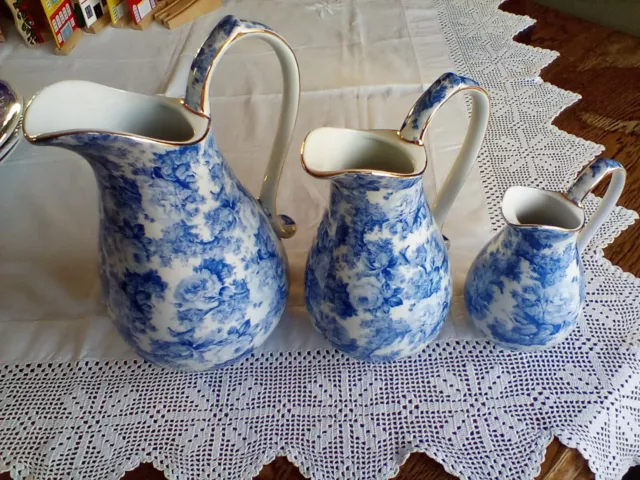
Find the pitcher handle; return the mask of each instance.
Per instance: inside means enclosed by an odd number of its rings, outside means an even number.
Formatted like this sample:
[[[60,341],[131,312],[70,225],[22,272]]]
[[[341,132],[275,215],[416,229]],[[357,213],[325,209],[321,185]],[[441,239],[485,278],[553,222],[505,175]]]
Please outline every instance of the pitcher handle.
[[[578,176],[567,192],[567,197],[582,209],[582,200],[606,177],[612,175],[609,186],[596,211],[577,237],[577,251],[582,252],[598,229],[608,217],[617,203],[625,184],[626,172],[623,166],[617,160],[601,158],[589,164]]]
[[[284,39],[264,24],[243,20],[228,14],[215,27],[198,52],[191,65],[184,104],[191,110],[211,117],[208,98],[211,75],[222,56],[234,42],[250,36],[264,40],[273,48],[281,64],[284,92],[278,127],[270,158],[262,184],[259,199],[270,219],[271,225],[280,238],[291,238],[296,230],[295,222],[285,215],[277,216],[276,199],[279,182],[297,117],[300,88],[299,70],[294,53]]]
[[[461,149],[437,197],[432,213],[436,224],[441,228],[448,213],[471,169],[481,148],[488,123],[490,106],[488,94],[474,80],[448,72],[442,75],[423,93],[411,109],[398,133],[399,137],[405,141],[419,145],[423,145],[424,134],[431,120],[440,107],[455,94],[465,91],[472,95],[472,109],[470,121]]]

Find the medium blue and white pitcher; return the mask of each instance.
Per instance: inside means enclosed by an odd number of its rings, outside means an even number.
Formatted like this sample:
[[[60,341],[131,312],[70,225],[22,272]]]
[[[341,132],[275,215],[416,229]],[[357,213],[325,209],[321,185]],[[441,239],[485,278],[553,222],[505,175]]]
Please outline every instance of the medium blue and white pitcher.
[[[447,72],[426,90],[413,107],[400,130],[379,130],[361,131],[332,128],[322,128],[312,131],[305,140],[302,151],[302,165],[311,176],[332,180],[330,201],[309,254],[305,274],[305,297],[308,310],[317,329],[337,348],[358,359],[372,361],[391,361],[420,351],[436,336],[449,312],[451,297],[451,278],[448,255],[440,228],[475,160],[483,140],[489,117],[488,95],[472,80]],[[422,139],[430,120],[444,102],[459,91],[472,94],[473,109],[466,137],[455,164],[438,196],[432,212],[426,200],[422,178],[428,161]]]
[[[578,321],[585,299],[585,287],[580,254],[615,206],[624,186],[626,173],[622,166],[615,160],[599,159],[590,164],[578,177],[566,194],[527,187],[511,187],[505,194],[502,207],[503,216],[508,225],[479,252],[470,269],[465,284],[465,299],[468,311],[475,325],[493,341],[506,348],[516,350],[533,350],[556,345],[569,334]],[[609,174],[612,178],[607,193],[590,221],[585,226],[585,216],[581,203],[586,195]]]
[[[297,65],[293,52],[281,37],[264,25],[227,16],[219,22],[193,60],[185,99],[141,95],[82,81],[64,81],[45,88],[33,98],[24,115],[24,135],[35,145],[60,147],[76,152],[89,162],[97,178],[101,199],[99,245],[103,293],[109,311],[121,335],[146,360],[165,366],[188,370],[201,370],[226,365],[260,346],[276,326],[284,309],[288,292],[287,261],[280,239],[292,236],[296,227],[288,217],[276,215],[275,194],[297,114],[300,84]],[[208,92],[211,75],[224,52],[238,40],[249,36],[265,40],[275,49],[284,73],[284,98],[277,135],[258,203],[241,185],[216,146],[211,126]]]

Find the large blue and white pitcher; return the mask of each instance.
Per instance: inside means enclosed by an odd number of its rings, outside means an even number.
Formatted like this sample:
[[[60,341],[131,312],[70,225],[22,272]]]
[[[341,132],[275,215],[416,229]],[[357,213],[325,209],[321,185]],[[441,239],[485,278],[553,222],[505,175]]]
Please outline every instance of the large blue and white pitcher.
[[[229,364],[261,345],[276,326],[284,309],[288,292],[287,261],[280,239],[292,236],[296,227],[288,217],[276,215],[275,199],[280,176],[297,114],[300,87],[298,68],[293,52],[281,37],[264,25],[227,16],[218,23],[192,62],[185,99],[140,95],[84,81],[64,81],[45,88],[32,99],[24,115],[24,134],[33,145],[60,147],[78,153],[89,162],[97,178],[101,199],[99,245],[103,293],[109,311],[121,335],[146,360],[165,366],[189,370],[201,370]],[[224,52],[237,41],[250,36],[266,40],[278,54],[284,77],[284,97],[278,130],[258,202],[242,186],[217,148],[211,126],[208,92],[211,75]]]

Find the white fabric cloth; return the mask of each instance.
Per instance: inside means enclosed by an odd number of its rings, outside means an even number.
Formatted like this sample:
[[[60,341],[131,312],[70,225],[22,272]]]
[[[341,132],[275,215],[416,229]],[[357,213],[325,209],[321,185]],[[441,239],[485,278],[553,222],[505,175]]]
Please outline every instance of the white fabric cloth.
[[[33,51],[12,41],[3,53],[0,74],[21,90],[26,99],[55,80],[81,78],[140,93],[161,93],[173,74],[184,93],[188,68],[200,45],[223,14],[231,12],[242,18],[259,19],[284,35],[297,54],[303,85],[299,118],[279,192],[278,207],[297,221],[299,233],[285,244],[289,255],[292,283],[288,309],[282,321],[261,352],[331,348],[312,326],[304,307],[303,278],[306,255],[328,202],[329,183],[310,178],[300,167],[299,149],[305,135],[314,128],[328,125],[351,128],[399,128],[409,110],[422,91],[443,72],[455,69],[442,37],[432,35],[440,29],[433,11],[419,23],[427,34],[412,38],[401,3],[393,2],[310,4],[285,3],[272,6],[246,1],[231,4],[183,29],[168,31],[155,24],[147,32],[107,29],[98,35],[86,35],[70,57],[61,60],[44,47]],[[121,340],[101,304],[97,265],[97,187],[90,168],[78,156],[64,150],[36,148],[25,142],[0,171],[0,221],[2,225],[0,259],[0,337],[6,340],[0,351],[0,361],[11,363],[137,358],[130,348]],[[255,39],[234,46],[214,74],[211,99],[216,140],[240,180],[257,194],[274,137],[282,87],[280,67],[269,46]],[[444,232],[452,239],[451,255],[456,294],[452,316],[441,338],[480,336],[467,322],[460,293],[470,261],[492,234],[479,171],[476,167],[451,213]],[[428,131],[429,172],[425,176],[425,188],[431,201],[448,173],[465,133],[467,114],[463,96],[457,96],[443,108]]]
[[[548,351],[523,354],[506,353],[483,339],[467,322],[461,295],[466,270],[479,249],[502,224],[499,207],[502,194],[513,183],[563,190],[575,174],[601,147],[555,129],[549,121],[578,96],[541,82],[538,71],[557,54],[513,43],[512,36],[532,20],[497,11],[497,0],[345,0],[269,1],[229,0],[222,9],[172,32],[155,25],[143,32],[108,28],[96,36],[86,35],[70,57],[55,57],[47,46],[27,50],[13,32],[0,53],[0,74],[28,97],[49,83],[70,78],[90,80],[127,90],[151,94],[164,91],[175,65],[186,65],[212,27],[226,12],[267,23],[286,38],[298,57],[303,85],[299,119],[279,192],[279,209],[298,221],[299,233],[285,244],[290,256],[292,283],[289,307],[280,325],[259,352],[232,368],[197,374],[166,371],[140,361],[119,338],[100,304],[96,262],[97,192],[91,170],[82,159],[65,151],[21,145],[0,168],[0,471],[9,468],[15,478],[116,478],[142,461],[152,461],[170,478],[249,478],[276,455],[286,455],[312,478],[388,478],[412,451],[421,450],[440,461],[448,471],[465,478],[532,478],[553,435],[580,449],[599,478],[617,478],[640,458],[639,281],[604,260],[601,249],[637,218],[633,212],[618,208],[584,253],[589,298],[580,327],[564,343]],[[444,233],[450,238],[454,280],[453,310],[438,340],[421,355],[385,366],[355,362],[334,351],[312,328],[304,308],[302,277],[305,257],[327,201],[329,183],[307,177],[299,165],[299,145],[310,129],[327,125],[354,128],[397,128],[420,93],[441,73],[452,70],[478,80],[492,95],[491,127],[478,162],[448,218]],[[249,39],[228,52],[214,78],[211,98],[215,136],[227,160],[250,191],[257,193],[275,128],[282,88],[277,60],[266,45]],[[427,196],[432,202],[460,146],[468,116],[464,99],[458,96],[444,107],[428,131],[429,168],[424,180]],[[586,206],[591,213],[598,201],[591,196]]]

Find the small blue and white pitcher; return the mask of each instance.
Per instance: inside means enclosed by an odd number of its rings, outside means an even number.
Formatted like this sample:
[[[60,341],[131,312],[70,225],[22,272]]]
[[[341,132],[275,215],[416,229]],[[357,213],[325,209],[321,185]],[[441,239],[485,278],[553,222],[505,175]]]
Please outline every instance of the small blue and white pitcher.
[[[465,285],[465,299],[468,311],[475,325],[494,342],[503,347],[515,350],[533,350],[551,346],[562,341],[577,323],[585,300],[585,288],[580,254],[615,206],[624,186],[626,174],[624,169],[616,160],[598,159],[586,167],[566,194],[521,186],[508,188],[503,200],[502,211],[507,226],[482,249],[469,270]],[[608,175],[613,175],[608,190],[599,207],[589,222],[585,226],[585,214],[581,204],[586,195]]]
[[[297,114],[300,86],[296,58],[285,40],[266,26],[227,15],[217,24],[192,62],[184,99],[142,95],[84,81],[65,81],[46,87],[32,99],[24,115],[24,134],[33,145],[61,147],[81,155],[93,167],[101,198],[99,240],[101,281],[106,305],[121,336],[144,358],[159,365],[186,370],[204,370],[229,364],[261,345],[275,328],[284,310],[288,292],[287,259],[280,239],[294,235],[295,227],[290,218],[276,214],[276,191]],[[284,93],[280,122],[258,202],[240,183],[218,149],[212,129],[208,94],[211,77],[223,54],[239,40],[249,37],[263,39],[273,47],[282,65]]]
[[[400,130],[378,130],[362,131],[333,128],[320,128],[311,132],[305,140],[302,152],[302,165],[311,176],[332,180],[330,204],[319,227],[307,261],[305,276],[305,295],[307,307],[315,326],[337,348],[358,359],[372,361],[390,361],[419,352],[437,335],[449,311],[451,299],[451,279],[448,255],[440,229],[449,210],[475,160],[483,140],[489,117],[488,95],[472,80],[447,72],[427,89],[412,108]],[[422,140],[430,120],[444,102],[459,92],[470,92],[473,102],[472,118],[461,150],[431,212],[425,196],[422,178],[428,159]]]

